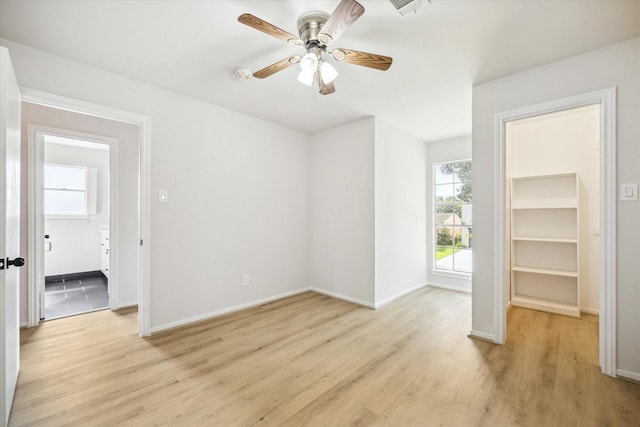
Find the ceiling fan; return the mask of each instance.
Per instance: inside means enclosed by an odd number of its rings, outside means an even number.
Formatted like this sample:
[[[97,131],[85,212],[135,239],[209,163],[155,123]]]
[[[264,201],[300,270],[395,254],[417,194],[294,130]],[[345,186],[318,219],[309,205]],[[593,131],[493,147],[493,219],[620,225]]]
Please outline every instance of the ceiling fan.
[[[294,35],[250,14],[246,13],[238,17],[239,22],[295,46],[301,46],[307,52],[303,55],[294,55],[277,62],[253,73],[254,77],[264,79],[295,64],[300,64],[301,70],[297,80],[311,87],[315,79],[318,86],[320,94],[325,95],[335,92],[335,87],[333,83],[338,74],[334,67],[325,58],[330,55],[334,60],[385,71],[392,65],[392,57],[341,48],[329,51],[327,47],[337,40],[347,28],[351,26],[364,12],[364,7],[355,0],[342,0],[331,15],[324,12],[314,11],[305,13],[299,17],[297,22],[299,37]]]

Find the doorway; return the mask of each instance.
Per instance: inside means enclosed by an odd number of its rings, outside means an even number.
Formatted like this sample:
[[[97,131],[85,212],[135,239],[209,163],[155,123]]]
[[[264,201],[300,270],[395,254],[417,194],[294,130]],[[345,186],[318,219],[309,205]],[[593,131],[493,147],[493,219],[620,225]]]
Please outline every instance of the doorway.
[[[73,132],[61,130],[53,134],[38,130],[36,144],[42,144],[43,163],[37,167],[43,171],[42,187],[38,191],[37,197],[42,199],[43,228],[44,288],[40,288],[41,306],[41,320],[50,320],[109,308],[109,272],[110,184],[110,145],[117,145],[117,140],[101,136],[81,137]]]
[[[599,315],[599,204],[599,126],[600,108],[599,103],[585,106],[514,120],[506,123],[506,199],[509,213],[506,217],[506,233],[510,242],[506,250],[510,259],[510,274],[506,277],[508,284],[507,300],[510,305],[576,317],[586,314]]]
[[[506,339],[506,322],[508,279],[510,268],[510,256],[509,252],[510,238],[506,226],[510,211],[506,198],[506,124],[515,120],[597,104],[599,108],[599,184],[600,193],[598,230],[599,236],[599,299],[598,303],[599,317],[599,359],[601,371],[609,376],[616,376],[616,258],[615,254],[616,240],[616,135],[615,127],[616,119],[616,88],[609,88],[496,114],[494,118],[495,124],[495,143],[494,160],[497,167],[494,183],[495,205],[494,238],[496,242],[496,255],[495,259],[496,285],[494,289],[494,327],[496,343],[504,343]]]
[[[108,220],[96,222],[99,236],[106,235],[109,244],[108,279],[109,308],[113,310],[138,305],[140,335],[148,335],[148,323],[147,298],[139,298],[146,287],[148,260],[148,253],[142,243],[148,232],[147,210],[144,191],[147,183],[145,148],[146,135],[145,118],[127,113],[37,92],[33,94],[26,90],[27,96],[23,96],[23,132],[28,148],[28,183],[27,194],[29,202],[27,244],[32,261],[29,265],[29,282],[25,283],[28,319],[28,326],[36,326],[40,321],[44,306],[39,289],[45,289],[45,235],[49,234],[55,251],[57,237],[50,233],[45,232],[43,202],[37,195],[36,183],[42,183],[43,169],[37,165],[44,165],[44,136],[50,135],[108,145],[109,163],[109,183]],[[93,272],[105,270],[101,260],[99,265]],[[100,239],[96,246],[102,248]]]

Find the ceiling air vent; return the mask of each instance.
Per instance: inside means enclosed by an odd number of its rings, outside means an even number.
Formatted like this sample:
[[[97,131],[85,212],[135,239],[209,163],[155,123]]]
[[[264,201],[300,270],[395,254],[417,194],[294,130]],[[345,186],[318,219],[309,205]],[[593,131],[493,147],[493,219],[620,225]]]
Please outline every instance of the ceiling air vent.
[[[422,7],[427,1],[430,3],[432,0],[389,0],[398,11],[402,15],[406,15],[412,12],[417,14],[418,9]]]

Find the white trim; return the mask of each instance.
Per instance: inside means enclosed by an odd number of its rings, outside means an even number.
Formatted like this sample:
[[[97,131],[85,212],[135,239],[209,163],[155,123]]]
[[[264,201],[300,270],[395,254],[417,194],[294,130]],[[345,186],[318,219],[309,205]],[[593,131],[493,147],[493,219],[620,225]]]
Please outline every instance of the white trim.
[[[599,316],[599,311],[598,309],[584,308],[580,308],[580,312],[585,314]]]
[[[471,287],[462,287],[449,284],[440,283],[436,282],[430,281],[427,286],[455,291],[460,292],[466,293],[470,294],[472,291]]]
[[[138,282],[139,286],[138,299],[138,308],[139,334],[144,337],[151,335],[150,326],[150,320],[151,304],[150,295],[151,291],[150,284],[150,275],[151,265],[150,256],[151,234],[151,222],[150,218],[151,208],[151,121],[148,117],[139,123],[139,128],[140,150],[139,154],[140,170],[139,219],[140,249],[138,253],[139,275]]]
[[[433,276],[437,276],[446,277],[458,280],[465,280],[471,283],[472,277],[472,273],[465,273],[457,271],[444,270],[440,269],[431,269],[430,271]]]
[[[110,201],[109,224],[109,243],[110,247],[117,248],[119,243],[119,211],[118,180],[119,175],[118,160],[118,148],[119,144],[117,142],[110,145],[109,155],[110,159],[109,167],[110,169]],[[116,310],[122,305],[119,303],[120,297],[119,264],[118,257],[109,256],[109,272],[108,285],[110,310]]]
[[[617,369],[617,372],[616,370],[617,375],[624,378],[633,380],[639,382],[640,382],[640,373],[638,373],[621,369]]]
[[[150,329],[150,333],[155,333],[175,328],[210,319],[231,313],[247,309],[286,298],[306,292],[310,290],[309,288],[301,288],[299,289],[253,301],[203,314],[157,326]]]
[[[338,293],[311,286],[310,289],[311,291],[349,302],[372,309],[376,309],[375,304],[366,301],[351,297]]]
[[[150,209],[151,201],[150,197],[151,173],[150,168],[151,128],[151,118],[146,115],[135,113],[65,97],[27,88],[21,88],[23,101],[93,116],[123,122],[139,126],[139,144],[140,148],[139,169],[140,174],[139,193],[139,228],[140,240],[145,242],[141,245],[138,253],[139,277],[138,308],[139,333],[142,337],[150,335]]]
[[[73,214],[59,215],[55,214],[57,215],[44,215],[44,219],[47,220],[71,220],[84,221],[89,220],[90,216],[89,214]]]
[[[411,293],[426,287],[430,285],[428,283],[424,283],[414,287],[401,292],[394,295],[386,298],[380,301],[376,301],[374,307],[376,310],[397,300]]]
[[[600,104],[600,228],[601,232],[600,255],[600,331],[599,335],[600,365],[603,373],[612,376],[616,376],[616,223],[616,185],[616,88],[614,87],[495,114],[494,119],[494,162],[496,173],[494,177],[494,240],[496,244],[494,267],[495,282],[494,291],[494,327],[497,343],[503,343],[506,329],[506,317],[504,300],[506,296],[505,267],[505,220],[504,216],[505,204],[505,136],[504,127],[506,122],[528,117],[596,104]]]
[[[40,308],[42,304],[41,296],[44,279],[44,245],[43,236],[44,232],[43,223],[35,212],[43,212],[42,198],[36,197],[38,189],[37,183],[43,183],[42,169],[35,166],[44,162],[43,143],[36,143],[36,134],[33,126],[29,125],[27,146],[28,158],[28,178],[27,183],[28,213],[28,254],[30,262],[28,264],[27,305],[27,327],[33,327],[39,324],[40,318]]]
[[[118,308],[114,310],[119,310],[131,307],[137,306],[139,302],[135,301],[128,301],[120,304]]]
[[[494,146],[494,170],[496,171],[494,177],[494,244],[496,245],[494,249],[494,283],[499,284],[494,289],[494,312],[493,321],[495,338],[495,342],[499,344],[504,344],[506,340],[506,300],[505,269],[506,265],[505,254],[505,211],[506,207],[505,202],[505,135],[504,118],[500,115],[496,115],[494,122],[494,135],[496,139]]]
[[[617,201],[617,138],[616,131],[617,121],[616,116],[617,94],[615,87],[604,91],[601,95],[600,124],[600,226],[601,233],[600,246],[600,294],[599,309],[601,314],[599,319],[600,353],[600,364],[602,372],[615,377],[617,365],[617,331],[616,327],[617,311],[617,293],[616,289],[617,277],[617,256],[616,252],[617,238],[617,215],[616,211]]]
[[[39,324],[42,313],[42,308],[44,289],[44,221],[45,217],[42,197],[43,193],[43,185],[42,166],[44,162],[44,136],[47,135],[88,141],[109,146],[109,163],[110,175],[109,208],[110,242],[117,248],[118,224],[118,189],[117,184],[118,168],[117,155],[118,140],[114,138],[82,132],[32,124],[28,124],[28,169],[29,173],[28,190],[28,238],[29,256],[32,261],[29,265],[28,300],[28,326],[33,327]],[[117,261],[115,257],[110,265],[111,274],[108,281],[109,304],[111,309],[116,309],[119,294],[118,269]],[[55,217],[61,220],[61,215]],[[77,220],[83,218],[73,217]]]
[[[484,332],[473,330],[471,330],[468,336],[470,337],[492,342],[496,342],[496,338],[494,334],[489,334]]]

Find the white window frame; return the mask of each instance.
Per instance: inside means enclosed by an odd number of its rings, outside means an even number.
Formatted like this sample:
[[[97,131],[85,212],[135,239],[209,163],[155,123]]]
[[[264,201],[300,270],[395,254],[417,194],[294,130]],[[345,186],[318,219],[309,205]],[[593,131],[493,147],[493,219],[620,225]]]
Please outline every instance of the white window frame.
[[[43,191],[49,190],[79,192],[84,192],[84,211],[81,213],[75,213],[71,212],[65,213],[47,213],[45,210],[45,219],[62,220],[86,220],[91,215],[96,213],[97,179],[97,172],[96,168],[86,166],[52,163],[46,162],[45,166],[49,165],[59,167],[72,169],[80,169],[84,170],[84,190],[76,190],[64,188],[52,187],[47,187],[43,177]]]
[[[454,278],[471,277],[473,266],[471,270],[462,270],[438,268],[437,263],[437,243],[438,239],[437,206],[436,191],[437,185],[443,185],[437,183],[436,176],[437,168],[444,164],[451,164],[467,162],[472,162],[471,158],[465,159],[446,161],[435,163],[433,163],[432,177],[433,177],[432,189],[433,193],[432,202],[432,229],[433,237],[431,246],[433,251],[431,272],[435,275],[439,275]],[[455,177],[450,185],[455,186]],[[470,182],[473,187],[473,180],[464,182]],[[472,220],[471,227],[473,227],[473,218]],[[472,201],[468,203],[472,206]],[[468,250],[472,251],[474,249],[470,248]],[[461,223],[459,227],[463,227]]]

